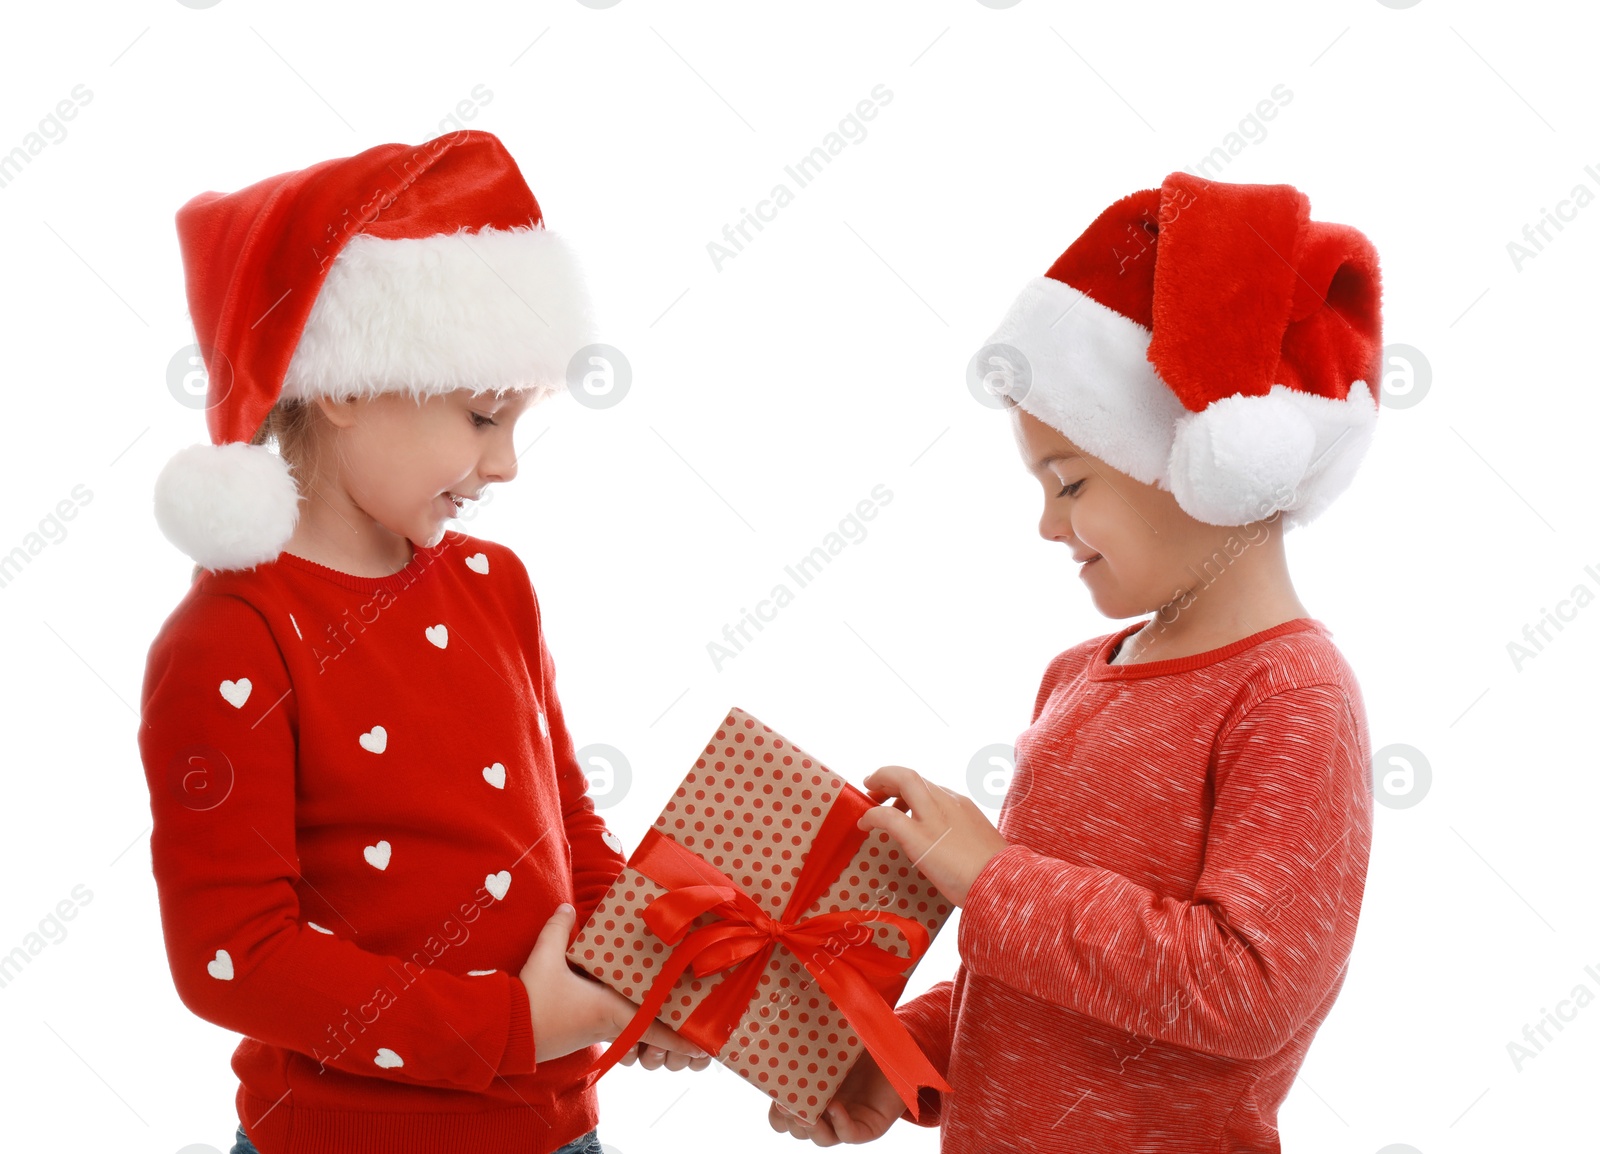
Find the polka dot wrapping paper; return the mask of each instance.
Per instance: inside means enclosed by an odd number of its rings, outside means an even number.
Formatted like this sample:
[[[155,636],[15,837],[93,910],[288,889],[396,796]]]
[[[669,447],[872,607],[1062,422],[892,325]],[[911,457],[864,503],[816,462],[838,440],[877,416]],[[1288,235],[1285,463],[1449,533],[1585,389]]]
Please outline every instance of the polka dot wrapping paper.
[[[655,901],[654,920],[679,899],[706,892],[703,885],[661,901],[670,890],[635,865],[663,876],[649,845],[692,863],[703,882],[737,886],[757,920],[834,925],[833,913],[850,922],[820,947],[782,939],[740,966],[699,975],[690,967],[671,985],[656,1019],[707,1047],[720,1061],[802,1119],[815,1121],[866,1046],[860,1033],[897,1001],[916,959],[953,909],[885,832],[855,830],[856,814],[873,803],[860,791],[777,732],[735,706],[728,714],[633,856],[569,948],[568,959],[640,1005],[684,936],[714,937],[723,905],[688,918],[699,906],[688,903],[672,942],[653,932],[645,913]],[[853,1024],[813,972],[821,956],[860,960],[860,969],[878,974],[871,995],[880,1005]],[[702,1021],[732,994],[735,999],[717,1020],[736,1023],[719,1045],[719,1028],[707,1042]],[[800,896],[820,894],[803,909],[789,909],[800,882]],[[897,1075],[908,1076],[924,1063],[895,1062]],[[843,942],[865,943],[865,948],[842,953]],[[819,860],[806,867],[821,834]],[[919,1050],[907,1034],[896,1043]],[[741,983],[717,995],[720,984]],[[844,862],[836,870],[822,856]]]

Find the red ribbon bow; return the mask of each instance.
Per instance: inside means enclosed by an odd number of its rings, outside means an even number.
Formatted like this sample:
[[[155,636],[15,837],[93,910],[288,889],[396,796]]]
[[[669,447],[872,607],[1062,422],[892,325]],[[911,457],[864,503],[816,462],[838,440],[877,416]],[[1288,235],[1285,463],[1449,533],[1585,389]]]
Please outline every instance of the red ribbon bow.
[[[698,977],[728,971],[677,1031],[712,1055],[720,1053],[747,1010],[774,947],[781,941],[816,979],[819,986],[841,1010],[915,1119],[919,1117],[918,1086],[951,1091],[892,1011],[892,1002],[903,989],[908,969],[925,953],[930,939],[925,927],[914,919],[876,909],[837,910],[794,921],[791,916],[810,907],[852,859],[867,835],[855,825],[874,803],[846,782],[808,853],[782,917],[774,920],[723,872],[652,828],[629,859],[629,865],[668,890],[646,903],[642,916],[654,935],[673,946],[631,1022],[585,1072],[600,1076],[636,1045],[660,1011],[680,975],[691,966]],[[905,958],[874,943],[869,921],[893,925],[905,933],[911,952]],[[708,912],[716,919],[690,933],[689,925]]]

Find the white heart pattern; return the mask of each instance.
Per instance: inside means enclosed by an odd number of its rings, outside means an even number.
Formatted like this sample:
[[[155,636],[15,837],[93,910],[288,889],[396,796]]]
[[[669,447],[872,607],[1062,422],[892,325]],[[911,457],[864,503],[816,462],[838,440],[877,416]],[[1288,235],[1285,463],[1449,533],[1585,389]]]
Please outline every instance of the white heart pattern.
[[[491,766],[483,768],[482,775],[489,784],[498,789],[504,789],[506,777],[506,771],[503,764],[497,761]]]
[[[481,574],[487,574],[489,570],[489,561],[484,553],[480,552],[465,558],[466,565],[475,572]]]
[[[307,920],[306,925],[311,929],[323,934],[331,935],[333,931],[327,929],[314,922]]]
[[[492,968],[488,969],[470,970],[467,972],[469,976],[482,976],[498,972],[497,969]]]
[[[396,1052],[386,1047],[380,1047],[374,1059],[375,1064],[383,1068],[394,1068],[403,1066],[403,1060]]]
[[[249,698],[252,688],[252,682],[247,678],[241,678],[236,681],[230,680],[223,680],[219,686],[220,693],[231,705],[237,709],[243,706]]]
[[[614,851],[621,854],[625,851],[621,840],[615,833],[608,829],[603,831],[602,837],[605,843]]]
[[[391,846],[387,840],[380,840],[377,844],[364,847],[363,855],[367,862],[379,870],[386,870],[391,856]]]
[[[440,649],[445,649],[448,643],[448,632],[446,627],[443,623],[425,628],[425,635],[430,642]]]
[[[378,725],[368,732],[361,734],[358,739],[362,748],[377,754],[381,754],[386,750],[387,736],[386,730],[383,726]]]
[[[502,870],[495,874],[486,875],[485,888],[498,900],[503,899],[508,890],[511,879],[510,871]]]
[[[207,963],[207,972],[214,978],[220,980],[232,980],[234,976],[234,970],[229,952],[224,949],[218,949],[214,959]]]
[[[547,739],[549,738],[549,732],[547,718],[543,710],[539,709],[537,713],[537,721],[542,735]]]

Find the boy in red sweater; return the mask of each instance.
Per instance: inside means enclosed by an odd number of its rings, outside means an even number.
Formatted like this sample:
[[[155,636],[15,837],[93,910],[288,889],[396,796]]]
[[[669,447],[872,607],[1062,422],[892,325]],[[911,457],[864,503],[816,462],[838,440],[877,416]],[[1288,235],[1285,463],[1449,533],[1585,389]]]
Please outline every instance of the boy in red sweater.
[[[1162,185],[1116,201],[1020,298],[979,358],[988,389],[1006,405],[1023,463],[1044,490],[1040,535],[1068,547],[1097,609],[1108,617],[1154,616],[1067,649],[1047,665],[996,828],[970,799],[893,765],[865,779],[878,796],[898,799],[861,820],[892,835],[958,907],[959,971],[896,1011],[955,1091],[925,1096],[922,1124],[940,1126],[943,1154],[1013,1149],[1101,1154],[1276,1154],[1276,1113],[1343,982],[1361,904],[1371,834],[1370,741],[1358,682],[1324,626],[1301,605],[1288,577],[1282,534],[1318,515],[1348,484],[1374,430],[1381,351],[1377,254],[1354,228],[1310,221],[1308,200],[1289,186],[1225,185],[1174,172]],[[826,1145],[873,1140],[909,1113],[867,1055],[814,1128],[773,1108],[772,1127]]]
[[[565,385],[567,364],[590,341],[587,300],[575,261],[495,136],[466,130],[419,146],[387,145],[186,203],[177,216],[191,313],[208,372],[207,419],[213,442],[182,449],[157,479],[156,516],[165,535],[198,562],[194,582],[150,646],[138,739],[152,800],[152,858],[167,952],[179,998],[200,1017],[245,1035],[234,1055],[239,1154],[596,1154],[597,1098],[587,1066],[633,1017],[632,1003],[565,962],[567,944],[626,862],[620,842],[594,810],[560,705],[538,600],[522,562],[509,548],[445,529],[462,506],[517,473],[512,429],[529,402]],[[646,1067],[706,1068],[710,1057],[657,1023],[634,1056]]]

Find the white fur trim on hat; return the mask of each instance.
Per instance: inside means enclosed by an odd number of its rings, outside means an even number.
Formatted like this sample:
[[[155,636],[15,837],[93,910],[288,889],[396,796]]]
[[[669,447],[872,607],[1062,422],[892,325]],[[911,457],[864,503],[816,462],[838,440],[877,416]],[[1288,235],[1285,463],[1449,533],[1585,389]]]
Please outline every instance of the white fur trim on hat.
[[[1218,525],[1248,524],[1283,508],[1286,527],[1306,524],[1321,514],[1350,483],[1373,438],[1377,415],[1375,400],[1366,382],[1357,380],[1342,401],[1275,384],[1264,396],[1233,395],[1213,402],[1203,412],[1187,414],[1180,420],[1169,463],[1170,486],[1181,508],[1197,520]]]
[[[287,370],[281,395],[297,399],[326,396],[340,399],[387,392],[409,393],[416,399],[461,388],[501,392],[544,386],[557,390],[565,387],[568,363],[579,349],[594,342],[591,304],[577,261],[565,240],[541,226],[503,230],[488,228],[420,238],[385,239],[361,233],[350,239],[331,265]]]
[[[1015,347],[1027,361],[1026,374],[1013,371],[1004,377],[1020,408],[1061,432],[1077,446],[1135,480],[1172,492],[1180,507],[1194,519],[1216,525],[1242,525],[1266,518],[1282,508],[1286,528],[1306,524],[1322,513],[1350,483],[1372,440],[1377,414],[1371,386],[1355,381],[1343,401],[1276,384],[1261,396],[1234,395],[1217,400],[1199,414],[1188,411],[1146,358],[1151,331],[1071,286],[1046,276],[1031,279],[986,344]]]
[[[1151,331],[1063,282],[1044,276],[1030,280],[986,343],[1015,347],[1027,360],[1028,384],[1017,400],[1021,408],[1069,437],[1078,447],[1143,483],[1167,488],[1166,467],[1176,423],[1186,410],[1145,357]]]
[[[214,571],[250,568],[280,556],[298,520],[299,493],[287,462],[266,447],[232,442],[219,445],[199,443],[176,452],[158,476],[155,485],[154,505],[156,521],[166,538],[201,566]]]

